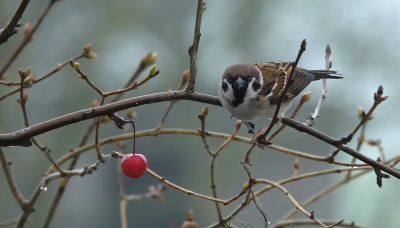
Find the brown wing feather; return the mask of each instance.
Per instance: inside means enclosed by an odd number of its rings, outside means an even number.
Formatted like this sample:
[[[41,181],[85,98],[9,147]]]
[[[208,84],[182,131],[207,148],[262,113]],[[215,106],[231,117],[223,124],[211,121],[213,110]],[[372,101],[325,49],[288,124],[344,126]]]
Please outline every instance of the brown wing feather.
[[[267,63],[254,63],[253,65],[259,68],[262,73],[264,80],[264,85],[260,93],[260,95],[266,96],[272,92],[270,99],[271,104],[275,104],[278,102],[280,94],[282,93],[285,88],[289,76],[292,70],[292,62],[269,62]],[[297,67],[293,75],[294,82],[290,87],[284,99],[290,99],[296,96],[315,79],[314,75],[308,72],[307,70]],[[278,84],[275,86],[276,82]]]

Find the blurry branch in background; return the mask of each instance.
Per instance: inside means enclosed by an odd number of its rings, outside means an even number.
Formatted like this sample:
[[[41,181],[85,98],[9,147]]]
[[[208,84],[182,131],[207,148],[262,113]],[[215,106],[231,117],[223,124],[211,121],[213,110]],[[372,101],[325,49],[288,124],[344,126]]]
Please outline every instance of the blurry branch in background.
[[[23,84],[24,88],[30,88],[35,84],[49,77],[59,71],[66,65],[71,61],[69,60],[68,60],[63,63],[58,63],[55,68],[48,73],[40,77],[36,77],[35,75],[31,76],[30,76],[25,79]],[[21,90],[20,86],[22,85],[20,83],[10,82],[0,80],[0,84],[8,86],[19,86],[18,88],[13,90],[6,94],[1,97],[0,96],[0,101],[1,101],[11,95],[16,93]],[[85,49],[84,52],[81,54],[77,56],[72,58],[72,60],[76,60],[81,58],[83,57],[90,58],[95,56],[94,53],[90,52],[90,55],[85,55]],[[89,44],[84,47],[91,45]]]
[[[124,186],[122,178],[122,170],[120,164],[122,159],[118,158],[117,161],[117,167],[118,185],[120,200],[120,208],[121,224],[121,228],[128,228],[127,215],[126,208],[127,210],[127,203],[130,201],[137,200],[141,200],[153,198],[159,200],[163,200],[163,195],[160,193],[166,189],[166,185],[160,183],[157,187],[153,186],[154,185],[149,186],[148,192],[141,194],[131,194],[127,195],[125,192]],[[125,147],[117,144],[122,150]]]
[[[19,19],[21,19],[24,12],[30,0],[22,0],[17,10],[11,20],[7,24],[5,28],[1,29],[0,30],[0,45],[7,41],[10,37],[18,32],[18,29],[16,29],[22,25],[23,24],[19,22]]]
[[[198,129],[199,132],[204,144],[207,151],[212,157],[211,163],[210,165],[211,183],[211,187],[213,194],[214,198],[217,198],[216,187],[214,173],[215,161],[218,155],[223,148],[234,138],[241,126],[241,122],[240,120],[236,122],[236,127],[234,131],[228,139],[219,146],[215,152],[211,151],[206,141],[205,126],[205,121],[207,114],[208,116],[209,107],[207,106],[206,105],[202,112],[198,116],[198,117],[201,121],[201,129]],[[215,202],[218,218],[220,222],[221,224],[222,222],[222,214],[218,203],[216,202]]]
[[[301,211],[304,215],[308,217],[312,220],[313,220],[318,224],[325,228],[329,227],[320,221],[314,216],[314,211],[310,212],[306,211],[302,205],[297,202],[287,189],[286,189],[281,185],[275,182],[268,180],[264,179],[263,182],[273,186],[283,192],[295,206],[295,209],[296,207],[297,211]]]
[[[165,121],[170,111],[176,102],[178,102],[178,100],[174,101],[170,101],[170,103],[161,120],[156,130],[158,132],[162,129]],[[190,70],[187,70],[183,72],[181,85],[179,86],[178,90],[182,90],[187,84],[189,79],[190,74]]]
[[[188,84],[186,90],[188,92],[194,92],[195,90],[195,83],[197,71],[196,60],[197,62],[197,54],[200,40],[201,32],[200,34],[201,23],[203,12],[205,9],[205,5],[206,3],[202,0],[198,0],[197,10],[196,17],[195,25],[193,42],[192,46],[190,46],[188,50],[190,57],[190,76]]]
[[[315,222],[313,221],[302,219],[294,219],[292,220],[288,220],[283,222],[276,226],[273,227],[275,228],[294,227],[301,226],[306,226],[315,225]],[[333,226],[331,225],[335,225],[335,227],[354,228],[367,228],[363,226],[354,225],[356,224],[353,222],[349,223],[347,222],[343,222],[339,224],[338,225],[336,221],[321,219],[320,220],[321,222],[331,227]]]
[[[19,205],[22,210],[24,209],[27,203],[25,198],[23,196],[16,184],[13,177],[12,176],[10,168],[11,162],[7,161],[4,153],[2,147],[0,147],[0,158],[3,170],[5,174],[8,184],[13,195]]]
[[[200,194],[177,185],[147,168],[148,173],[161,182],[158,187],[150,186],[147,193],[126,195],[123,184],[121,170],[118,168],[118,179],[120,199],[120,211],[122,227],[128,227],[126,209],[128,201],[153,198],[162,199],[161,192],[168,186],[184,193],[215,202],[217,210],[218,221],[209,227],[226,226],[241,210],[251,202],[255,203],[258,211],[262,214],[265,228],[269,223],[257,197],[272,189],[277,188],[289,198],[295,207],[272,227],[286,227],[289,221],[297,225],[318,224],[324,227],[358,227],[342,220],[337,222],[316,219],[313,212],[306,211],[305,207],[335,189],[351,180],[374,170],[380,188],[382,184],[382,179],[390,177],[384,171],[400,179],[400,173],[395,167],[400,161],[400,155],[386,161],[380,140],[365,140],[365,130],[366,122],[372,119],[372,113],[381,102],[387,99],[381,85],[374,95],[374,104],[368,113],[359,110],[361,121],[351,135],[338,140],[292,119],[303,104],[310,99],[310,94],[304,94],[292,116],[281,118],[283,125],[267,139],[265,138],[278,120],[279,109],[288,89],[293,82],[292,75],[307,43],[303,41],[284,90],[281,95],[271,124],[261,129],[256,137],[259,146],[263,146],[302,158],[349,167],[324,170],[303,174],[298,173],[300,164],[296,158],[294,165],[294,175],[277,182],[261,178],[254,178],[247,165],[251,165],[249,155],[256,145],[252,139],[236,135],[241,125],[240,121],[236,123],[236,127],[232,134],[206,131],[205,120],[208,113],[208,105],[198,116],[201,122],[201,128],[196,130],[186,129],[164,129],[163,125],[174,104],[180,100],[187,100],[221,106],[217,97],[195,92],[196,66],[198,47],[199,47],[201,22],[206,3],[202,0],[198,0],[193,42],[188,51],[190,56],[190,70],[184,72],[181,84],[177,91],[149,94],[118,101],[124,93],[136,89],[160,73],[154,64],[159,54],[154,51],[145,55],[134,73],[123,88],[109,92],[104,92],[81,71],[76,60],[83,57],[91,59],[97,57],[97,53],[91,52],[92,44],[84,46],[83,53],[64,63],[57,64],[56,68],[41,77],[30,76],[30,68],[24,71],[19,70],[20,82],[0,81],[0,85],[9,86],[17,86],[17,88],[0,98],[0,101],[19,91],[18,102],[21,106],[25,128],[12,133],[0,134],[0,159],[10,189],[22,211],[18,219],[17,227],[23,227],[32,212],[41,193],[47,190],[48,183],[53,180],[61,179],[59,187],[43,227],[49,227],[57,207],[68,183],[69,177],[82,176],[93,173],[110,157],[121,158],[125,155],[118,152],[102,154],[99,146],[118,142],[122,149],[122,139],[169,134],[194,135],[201,137],[208,152],[212,157],[210,166],[213,197]],[[101,102],[93,102],[92,108],[75,112],[31,126],[28,121],[28,116],[25,104],[29,96],[24,90],[56,73],[69,62],[83,80],[102,97]],[[2,146],[31,146],[33,142],[45,154],[52,164],[40,180],[28,202],[23,196],[15,183],[10,170],[11,161],[7,161]],[[216,158],[224,147],[233,140],[249,144],[251,148],[247,151],[243,164],[249,178],[238,195],[226,200],[217,198],[214,170]],[[110,118],[120,128],[127,122],[134,123],[133,110],[128,110],[128,118],[118,117],[115,112],[130,108],[169,100],[169,105],[157,128],[145,130],[135,133],[123,134],[99,140],[99,124]],[[78,148],[71,150],[55,162],[51,157],[50,149],[38,143],[33,137],[67,125],[88,119],[94,119],[84,133]],[[315,137],[339,149],[330,156],[319,156],[278,146],[268,142],[281,131],[286,125]],[[348,177],[317,193],[301,204],[297,202],[291,194],[281,185],[307,178],[343,172],[348,173]],[[26,22],[24,29],[24,39],[0,71],[0,79],[30,40],[50,8],[59,0],[51,0],[33,28]],[[0,31],[0,43],[15,33],[14,28],[19,25],[18,21],[29,1],[23,0],[19,8],[6,29]],[[96,148],[97,158],[93,164],[75,169],[80,153]],[[378,147],[382,159],[376,161],[358,153],[364,141],[370,145]],[[338,162],[334,158],[340,149],[365,163],[361,164],[350,163]],[[244,201],[227,216],[223,217],[219,203],[226,205],[245,195]],[[205,137],[213,137],[226,139],[214,152],[210,149]],[[360,127],[361,131],[356,151],[346,146]],[[323,92],[315,113],[311,116],[312,120],[316,119],[326,92],[326,81],[323,79]],[[139,83],[135,81],[143,71],[151,65],[150,74]],[[290,220],[299,210],[311,220]],[[328,44],[325,57],[326,71],[332,66],[329,61],[330,49]],[[193,213],[188,212],[188,223],[184,222],[182,228],[188,228],[193,222]],[[95,131],[94,144],[86,145],[89,137]],[[252,187],[256,184],[265,184],[267,185],[254,192]],[[110,104],[105,104],[105,98],[116,95]],[[63,170],[60,165],[71,160],[67,170]],[[360,171],[354,175],[350,171]],[[186,90],[181,90],[187,85]]]
[[[144,55],[134,73],[123,88],[126,89],[132,86],[136,80],[145,69],[154,64],[157,60],[158,56],[158,52],[151,52]],[[56,209],[59,203],[68,184],[68,178],[66,178],[61,181],[56,195],[49,210],[45,223],[45,227],[48,227],[54,215]],[[96,128],[96,145],[98,145],[98,138],[99,122],[95,121],[89,124],[85,131],[81,140],[80,139],[79,147],[84,146],[92,133]],[[95,58],[98,55],[91,51],[92,47],[92,43],[90,43],[84,47],[83,55],[90,58],[91,57]],[[70,170],[74,169],[76,165],[80,155],[76,155],[73,159],[69,165],[68,169]],[[111,102],[115,102],[119,100],[123,95],[125,91],[123,91],[116,94],[117,96]],[[67,62],[73,66],[76,59],[73,59]],[[99,107],[98,102],[94,102],[92,107]],[[104,96],[101,102],[103,106],[104,100]],[[100,148],[96,148],[98,152]]]
[[[249,182],[247,182],[244,186],[242,191],[237,195],[229,199],[225,200],[220,199],[200,194],[186,189],[167,180],[163,177],[157,174],[148,168],[146,169],[147,173],[148,173],[163,183],[177,190],[185,193],[190,196],[193,196],[209,200],[227,205],[239,198],[242,195],[248,191],[254,183],[254,178],[250,178]],[[116,158],[121,158],[125,155],[118,152],[114,151],[110,155]]]
[[[326,97],[327,89],[327,81],[326,79],[322,79],[322,93],[319,101],[314,113],[311,113],[309,117],[307,119],[307,124],[308,126],[312,126],[314,125],[314,121],[319,117],[319,112]],[[332,66],[332,61],[330,61],[331,49],[329,45],[330,44],[328,44],[325,51],[325,70],[329,71]]]
[[[56,2],[60,0],[49,0],[48,4],[42,14],[40,15],[38,20],[35,25],[31,28],[29,23],[26,23],[24,27],[24,37],[22,42],[17,48],[5,65],[0,71],[0,78],[2,78],[4,74],[17,57],[25,46],[28,43],[32,40],[32,36],[39,26],[44,18],[47,14],[50,9],[54,4]]]

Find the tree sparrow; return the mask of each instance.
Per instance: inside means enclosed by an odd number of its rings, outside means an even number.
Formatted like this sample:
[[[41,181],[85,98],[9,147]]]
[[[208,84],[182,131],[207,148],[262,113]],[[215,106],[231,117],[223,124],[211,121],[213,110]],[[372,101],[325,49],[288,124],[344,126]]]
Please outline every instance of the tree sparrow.
[[[267,63],[235,64],[227,68],[219,84],[218,93],[219,98],[223,106],[234,116],[244,122],[249,129],[249,133],[254,133],[254,125],[250,122],[263,118],[272,118],[274,114],[281,94],[285,88],[289,76],[292,70],[293,63],[289,62],[269,62]],[[336,71],[318,70],[308,70],[296,67],[292,77],[294,81],[288,90],[281,105],[278,116],[281,116],[290,108],[293,98],[300,94],[302,90],[306,87],[313,81],[326,78],[329,79],[331,78],[336,79],[342,78]]]

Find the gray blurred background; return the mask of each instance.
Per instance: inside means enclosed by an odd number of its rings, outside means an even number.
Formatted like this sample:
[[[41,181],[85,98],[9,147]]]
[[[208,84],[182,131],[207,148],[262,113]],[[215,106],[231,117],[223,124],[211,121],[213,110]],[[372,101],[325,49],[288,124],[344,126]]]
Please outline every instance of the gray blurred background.
[[[337,138],[348,135],[358,123],[357,106],[361,106],[368,110],[373,102],[373,94],[381,84],[389,99],[380,105],[374,113],[374,118],[367,126],[367,138],[381,138],[387,158],[398,155],[399,131],[399,49],[400,1],[253,1],[220,0],[207,2],[207,8],[203,15],[202,32],[198,56],[198,73],[196,87],[198,92],[216,95],[218,82],[225,68],[236,63],[271,61],[294,61],[302,39],[307,39],[307,49],[298,65],[308,69],[324,69],[325,46],[331,44],[333,68],[346,76],[345,80],[332,80],[328,82],[328,95],[314,128]],[[133,73],[145,53],[155,51],[159,53],[157,67],[162,73],[138,90],[125,94],[125,98],[177,88],[181,81],[181,73],[189,67],[188,48],[192,42],[197,1],[157,0],[152,1],[100,0],[94,1],[64,0],[55,4],[27,46],[7,72],[7,80],[18,81],[17,68],[25,69],[30,66],[33,74],[40,76],[50,71],[55,65],[81,53],[83,46],[90,42],[100,58],[79,60],[81,68],[97,86],[107,91],[121,88]],[[384,180],[382,189],[377,186],[374,173],[370,173],[337,189],[306,208],[320,218],[351,221],[370,227],[399,227],[400,213],[398,192],[400,181],[394,178]],[[117,162],[111,158],[97,171],[90,175],[72,178],[50,227],[120,227],[119,200],[116,173]],[[205,150],[199,136],[161,135],[137,139],[137,150],[146,156],[150,168],[175,183],[202,194],[211,195],[209,169],[211,158]],[[100,96],[83,81],[77,78],[74,70],[68,67],[30,89],[27,107],[30,123],[34,124],[91,106],[92,101]],[[164,192],[165,200],[161,202],[153,199],[129,203],[127,210],[129,227],[180,227],[188,209],[195,210],[195,218],[201,228],[218,220],[214,203],[193,197],[169,188]],[[225,199],[237,195],[248,178],[240,163],[250,145],[232,142],[221,153],[216,162],[216,178],[218,197]],[[16,181],[25,197],[29,198],[41,177],[50,164],[42,152],[35,147],[27,148],[4,148],[8,159],[13,161],[11,168]],[[253,175],[277,181],[293,175],[293,163],[296,157],[269,149],[254,149],[251,158]],[[52,149],[52,157],[57,158],[68,152],[68,147],[76,147],[89,121],[85,121],[38,136],[38,140]],[[318,155],[329,155],[335,148],[287,127],[273,142],[278,145]],[[200,125],[197,115],[205,104],[183,101],[176,104],[165,123],[165,127],[197,129]],[[332,174],[284,185],[300,203],[345,175]],[[0,134],[23,128],[23,118],[16,94],[0,103]],[[272,190],[260,198],[264,211],[273,224],[294,206],[279,190]],[[156,127],[169,103],[160,103],[137,108],[137,131]],[[27,227],[42,227],[60,181],[52,181],[49,190],[41,194]],[[0,174],[0,222],[19,216],[20,210],[8,187],[4,174]],[[231,133],[236,123],[222,107],[211,107],[206,124],[207,130]],[[146,192],[149,185],[157,185],[158,181],[148,174],[139,179],[124,178],[127,194]],[[312,91],[312,97],[295,118],[303,122],[316,106],[321,90],[321,82],[314,82],[305,91]],[[46,0],[30,1],[21,21],[33,24],[47,4]],[[0,46],[0,62],[1,68],[21,41],[23,34],[21,30],[6,43]],[[0,0],[0,23],[7,23],[21,1]],[[300,159],[299,174],[337,167],[326,163]],[[259,214],[251,204],[243,211],[248,213],[238,215],[238,219],[255,227],[262,227]],[[105,124],[100,129],[101,138],[123,133],[112,124]],[[96,156],[93,149],[79,159],[78,167],[94,163]],[[379,156],[377,148],[364,145],[361,152],[374,159]],[[222,208],[223,214],[227,214],[240,203],[240,200]],[[211,148],[216,149],[223,140],[209,138]],[[118,148],[114,145],[102,146],[102,153],[109,153]],[[351,162],[350,156],[341,152],[337,157],[340,161]],[[0,96],[13,89],[0,85]],[[255,122],[258,128],[268,124],[268,119]],[[243,126],[239,134],[249,136]],[[130,139],[125,152],[132,151]],[[356,147],[356,138],[349,146]],[[306,218],[301,213],[296,218]]]

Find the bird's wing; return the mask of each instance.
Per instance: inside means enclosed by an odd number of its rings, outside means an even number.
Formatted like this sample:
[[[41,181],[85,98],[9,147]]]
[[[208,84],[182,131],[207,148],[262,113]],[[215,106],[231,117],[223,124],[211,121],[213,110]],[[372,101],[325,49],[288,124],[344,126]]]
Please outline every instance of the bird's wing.
[[[278,101],[280,95],[284,90],[291,72],[293,63],[289,62],[270,62],[266,63],[254,63],[253,65],[257,67],[261,72],[263,76],[264,80],[264,85],[259,95],[270,96],[270,103],[275,105]],[[308,72],[307,70],[297,67],[293,75],[293,83],[290,87],[284,99],[290,99],[296,96],[315,79],[314,75]]]

